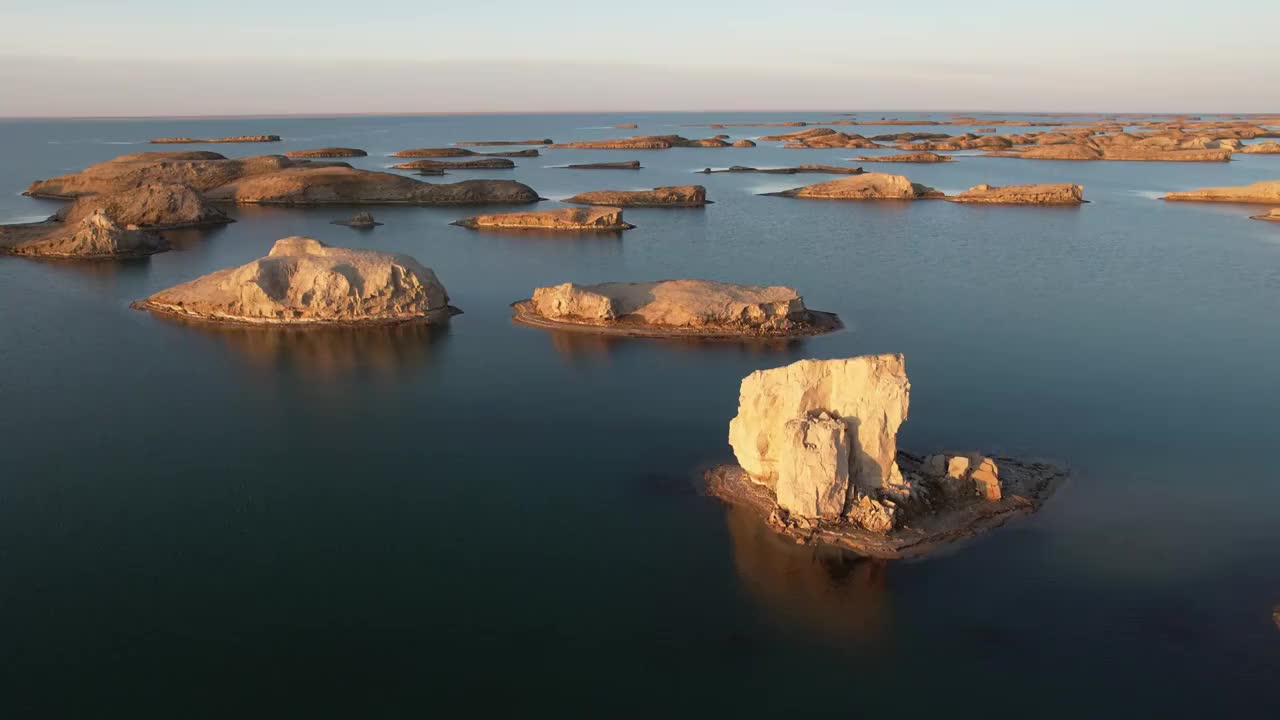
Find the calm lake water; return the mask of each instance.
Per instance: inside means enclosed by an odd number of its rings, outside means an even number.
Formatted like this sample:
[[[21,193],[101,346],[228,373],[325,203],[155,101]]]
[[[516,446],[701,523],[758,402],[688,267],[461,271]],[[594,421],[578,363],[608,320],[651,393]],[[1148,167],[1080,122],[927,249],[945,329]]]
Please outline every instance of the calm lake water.
[[[1036,162],[965,156],[950,165],[870,165],[953,193],[979,183],[1080,182],[1091,204],[1075,209],[798,201],[757,195],[822,180],[827,176],[692,175],[705,166],[833,163],[877,151],[761,148],[546,152],[507,171],[454,171],[442,181],[492,177],[519,179],[553,200],[582,191],[702,183],[715,203],[702,210],[628,210],[625,237],[553,237],[471,232],[448,225],[474,208],[374,208],[383,226],[367,233],[329,224],[352,210],[240,208],[225,229],[170,234],[179,249],[139,262],[69,265],[0,257],[0,709],[2,717],[426,717],[444,707],[615,717],[775,714],[949,714],[970,706],[993,716],[1084,717],[1265,716],[1280,711],[1280,636],[1271,614],[1280,599],[1280,472],[1276,461],[1280,375],[1280,226],[1248,220],[1259,208],[1160,203],[1164,191],[1280,179],[1280,157],[1241,155],[1229,164]],[[964,447],[1068,463],[1075,476],[1039,514],[943,555],[911,563],[886,563],[791,546],[692,489],[701,468],[733,458],[725,438],[743,375],[796,360],[905,352],[914,395],[900,444],[914,451]],[[834,114],[565,115],[0,122],[0,222],[39,218],[60,205],[19,196],[29,182],[147,147],[148,137],[280,133],[281,144],[207,146],[230,157],[340,144],[370,151],[352,164],[381,170],[396,150],[472,140],[550,137],[558,141],[666,133],[752,137],[788,129],[683,127],[690,123],[835,119]],[[447,328],[300,333],[196,328],[128,309],[129,302],[174,284],[259,257],[284,235],[410,254],[436,270],[462,314]],[[849,329],[792,345],[687,344],[565,336],[511,324],[509,304],[543,284],[683,277],[793,285],[813,308],[838,312]],[[569,171],[556,164],[641,159],[642,171]],[[861,127],[862,134],[963,128]]]

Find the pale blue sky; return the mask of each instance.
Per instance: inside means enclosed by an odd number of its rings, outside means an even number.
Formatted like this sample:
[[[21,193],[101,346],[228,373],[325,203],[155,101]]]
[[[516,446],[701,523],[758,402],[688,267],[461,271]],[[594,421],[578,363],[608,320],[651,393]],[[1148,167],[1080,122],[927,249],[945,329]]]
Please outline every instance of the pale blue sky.
[[[1280,93],[1275,90],[1280,2],[1259,0],[1132,2],[947,2],[928,0],[894,3],[631,0],[627,2],[366,0],[229,0],[186,4],[171,0],[0,0],[0,22],[7,32],[0,50],[0,115],[97,115],[479,111],[865,109],[1201,111],[1280,112]]]

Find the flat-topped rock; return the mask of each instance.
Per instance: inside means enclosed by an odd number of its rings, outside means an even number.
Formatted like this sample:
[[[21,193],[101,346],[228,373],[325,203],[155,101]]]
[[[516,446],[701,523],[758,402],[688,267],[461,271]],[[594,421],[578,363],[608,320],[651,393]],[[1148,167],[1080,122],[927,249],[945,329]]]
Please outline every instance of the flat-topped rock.
[[[330,223],[360,229],[366,229],[382,225],[382,223],[376,221],[371,213],[365,212],[360,212],[347,219],[340,219],[332,221]]]
[[[530,146],[535,145],[539,146],[550,145],[554,142],[549,138],[542,138],[540,139],[522,140],[508,141],[504,140],[492,141],[470,141],[453,143],[454,145],[461,146],[483,147],[502,146]]]
[[[402,150],[394,153],[390,156],[401,158],[421,158],[444,157],[457,157],[472,156],[478,154],[474,151],[460,147],[448,147],[446,148],[418,148]]]
[[[535,289],[532,298],[515,304],[517,322],[538,327],[649,337],[797,337],[832,331],[841,327],[835,315],[808,310],[800,295],[793,289],[779,286],[765,287],[686,279],[652,282],[581,285],[570,283]]]
[[[654,150],[685,146],[690,142],[687,138],[677,135],[663,135],[661,136],[637,136],[629,138],[583,141],[549,145],[550,149],[596,149],[619,150]]]
[[[953,202],[968,203],[1043,205],[1078,205],[1084,202],[1082,186],[1076,184],[1060,183],[1007,186],[994,186],[983,184],[972,187],[956,196],[947,199]]]
[[[476,216],[457,221],[451,224],[474,229],[500,229],[590,232],[611,232],[631,229],[635,227],[623,221],[622,210],[618,208],[603,207],[599,208],[565,208],[541,211],[492,214]]]
[[[636,129],[639,125],[632,123],[626,123],[624,124],[618,124],[613,126],[614,129]]]
[[[327,148],[320,148],[286,151],[285,156],[291,158],[342,158],[363,157],[367,156],[367,152],[361,149],[340,147],[329,147]]]
[[[703,174],[726,173],[754,173],[777,174],[803,174],[807,173],[822,174],[855,175],[863,173],[863,169],[859,167],[854,167],[823,165],[803,165],[791,167],[767,168],[759,168],[735,165],[730,167],[717,169],[707,168],[699,172]]]
[[[199,139],[187,137],[178,137],[156,138],[148,141],[152,144],[183,144],[206,143],[250,143],[277,142],[282,139],[277,135],[243,135],[235,136]]]
[[[854,158],[858,161],[863,162],[892,163],[929,163],[954,162],[953,157],[930,152],[910,152],[900,154],[877,156],[861,156]]]
[[[540,198],[528,185],[508,180],[475,180],[446,184],[431,184],[397,174],[356,169],[348,166],[294,167],[273,173],[253,176],[219,186],[207,193],[207,197],[216,202],[309,206],[344,204],[357,205],[393,204],[414,205],[457,205],[537,202]]]
[[[447,161],[424,159],[393,165],[392,169],[411,170],[457,170],[480,169],[510,169],[515,167],[515,163],[508,159],[498,158],[479,159],[458,161]]]
[[[1251,219],[1265,221],[1280,222],[1280,208],[1273,208],[1271,211],[1263,215],[1251,216]]]
[[[343,163],[315,163],[287,158],[282,155],[272,155],[233,159],[212,152],[182,152],[174,153],[157,152],[132,154],[89,166],[81,171],[32,183],[25,195],[69,200],[82,195],[115,193],[154,183],[187,185],[200,193],[244,177],[275,172],[288,168],[339,165]]]
[[[707,491],[735,505],[753,509],[770,528],[799,542],[836,544],[872,557],[895,558],[915,556],[999,525],[1016,514],[1034,511],[1052,491],[1064,473],[1049,466],[988,457],[978,453],[942,453],[923,459],[898,450],[895,436],[907,417],[910,389],[902,355],[877,355],[833,360],[803,360],[784,367],[758,371],[742,379],[737,414],[729,424],[729,441],[738,464],[718,467],[706,474]]]
[[[912,182],[904,176],[879,173],[864,173],[859,175],[834,180],[775,193],[766,193],[775,196],[818,199],[847,200],[911,200],[942,197],[941,193],[924,185]]]
[[[456,311],[448,305],[449,295],[432,270],[405,255],[373,251],[335,248],[308,237],[288,237],[276,242],[267,256],[238,267],[221,270],[155,294],[132,305],[136,309],[214,322],[309,326],[443,321]]]
[[[635,170],[642,169],[640,161],[631,161],[596,163],[572,164],[563,166],[563,169],[604,170]]]
[[[630,191],[605,190],[581,193],[563,201],[568,203],[625,207],[702,207],[708,203],[705,187],[697,185],[657,187],[652,190]]]
[[[751,140],[747,139],[741,139],[732,143],[732,147],[739,148],[752,148],[757,147],[757,143]]]
[[[234,222],[225,213],[206,200],[204,196],[187,186],[178,184],[149,183],[132,189],[111,193],[80,196],[70,205],[59,210],[51,219],[60,222],[73,224],[101,210],[120,226],[135,226],[143,229],[160,230],[220,225]]]
[[[1250,145],[1245,145],[1236,151],[1246,154],[1280,154],[1280,143],[1272,142],[1266,142]]]
[[[137,258],[168,250],[169,246],[162,236],[133,226],[121,226],[99,208],[75,222],[47,222],[13,226],[0,226],[0,252],[17,255],[66,259],[105,260]]]
[[[1181,201],[1231,202],[1244,203],[1280,203],[1280,180],[1259,182],[1244,186],[1230,187],[1215,187],[1170,193],[1164,196],[1163,200]]]
[[[991,157],[999,157],[1044,160],[1166,162],[1226,162],[1230,160],[1233,150],[1224,148],[1210,149],[1172,149],[1115,142],[1101,146],[1097,145],[1100,139],[1094,139],[1087,143],[1069,143],[1029,147],[1019,150],[998,150],[986,154]]]

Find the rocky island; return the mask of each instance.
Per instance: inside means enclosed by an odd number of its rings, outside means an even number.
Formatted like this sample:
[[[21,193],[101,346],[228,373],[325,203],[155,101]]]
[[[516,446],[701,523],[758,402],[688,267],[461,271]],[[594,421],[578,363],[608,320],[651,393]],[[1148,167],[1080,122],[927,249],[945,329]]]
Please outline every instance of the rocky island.
[[[458,142],[453,144],[459,146],[484,147],[509,146],[544,146],[553,144],[553,140],[549,138],[512,141],[476,141]]]
[[[775,193],[766,193],[766,195],[800,198],[841,200],[910,200],[939,198],[943,197],[941,192],[917,183],[913,183],[904,176],[879,173],[866,173]]]
[[[331,224],[341,225],[359,229],[369,229],[383,224],[376,221],[371,213],[365,212],[360,212],[347,219],[340,219],[331,221]]]
[[[1280,222],[1280,208],[1274,208],[1264,215],[1251,216],[1251,219],[1265,221]]]
[[[406,158],[459,157],[477,156],[488,157],[536,157],[540,155],[539,150],[534,149],[488,152],[478,152],[460,147],[451,147],[447,148],[419,148],[404,150],[393,153],[391,157]]]
[[[622,207],[701,207],[712,201],[707,201],[705,187],[698,185],[657,187],[652,190],[632,191],[621,191],[607,190],[582,193],[563,200],[567,203],[593,205],[602,205]]]
[[[853,167],[822,165],[804,165],[792,167],[766,168],[759,168],[733,165],[727,168],[721,168],[717,169],[707,168],[699,172],[703,174],[728,173],[754,173],[777,174],[801,174],[805,173],[851,175],[863,174],[862,167]]]
[[[834,314],[809,310],[795,289],[777,286],[765,287],[685,279],[652,282],[581,285],[570,283],[535,289],[531,298],[514,304],[516,322],[534,327],[637,337],[735,338],[795,338],[830,332],[843,326]]]
[[[131,307],[166,315],[211,322],[282,326],[320,326],[444,321],[458,311],[448,304],[449,296],[432,271],[408,256],[381,252],[335,248],[308,237],[287,237],[276,242],[267,256],[238,267],[221,270],[155,294],[135,303]]]
[[[361,170],[342,165],[294,167],[271,173],[254,175],[217,186],[205,193],[210,200],[229,203],[298,206],[355,205],[450,205],[531,203],[541,199],[533,189],[521,183],[505,180],[476,180],[445,184],[433,184],[391,173]]]
[[[405,170],[461,170],[484,169],[511,169],[517,166],[510,159],[494,158],[486,158],[473,160],[455,161],[445,161],[425,159],[392,165],[392,169]]]
[[[143,257],[168,250],[169,246],[161,235],[133,226],[123,226],[117,223],[102,209],[97,209],[74,222],[48,222],[0,226],[0,253],[48,258],[86,260],[113,260]]]
[[[742,380],[737,416],[729,423],[729,440],[738,464],[716,467],[705,474],[707,492],[734,506],[750,509],[768,526],[798,543],[831,544],[871,557],[891,559],[915,557],[998,526],[1016,516],[1035,512],[1065,478],[1065,472],[1051,465],[988,457],[978,453],[940,453],[923,458],[898,451],[896,434],[907,417],[910,389],[902,355],[878,355],[831,360],[803,360],[784,367],[754,372]]]
[[[235,136],[199,139],[187,137],[152,138],[148,143],[155,144],[185,144],[208,143],[252,143],[277,142],[282,139],[277,135],[244,135],[242,136]]]
[[[550,145],[549,149],[587,149],[610,150],[654,150],[667,149],[675,147],[689,147],[695,142],[678,135],[662,135],[658,136],[638,136],[627,138],[570,142]],[[713,143],[712,146],[719,147],[720,143]]]
[[[953,162],[955,158],[930,152],[910,152],[901,154],[878,156],[859,156],[854,159],[861,162],[904,163],[930,163]]]
[[[601,170],[635,170],[642,169],[640,161],[623,161],[621,162],[589,163],[581,164],[573,164],[562,166],[562,169]]]
[[[635,228],[631,224],[624,222],[621,209],[614,207],[597,208],[565,208],[541,211],[493,214],[476,216],[457,221],[451,224],[472,229],[529,230],[587,232],[615,232]]]
[[[367,157],[367,152],[363,150],[355,148],[330,147],[328,148],[320,148],[286,151],[284,155],[290,158],[316,159],[327,158],[342,158]]]
[[[149,230],[165,230],[223,225],[233,222],[224,212],[206,200],[204,196],[187,186],[173,183],[147,183],[136,188],[115,192],[80,196],[71,204],[61,209],[49,219],[54,222],[75,223],[96,212],[101,211],[121,226],[134,226]]]
[[[950,202],[967,203],[1041,205],[1078,205],[1084,203],[1082,186],[1067,183],[1009,186],[1000,187],[983,184],[972,187],[956,196],[947,198]]]
[[[176,152],[145,152],[126,155],[92,165],[78,172],[33,182],[24,194],[31,196],[58,199],[73,199],[81,195],[106,194],[129,190],[151,183],[184,185],[202,192],[243,177],[274,172],[287,168],[326,164],[300,160],[292,160],[281,155],[272,155],[235,159],[229,159],[218,153],[203,151],[180,151]]]
[[[1169,193],[1161,199],[1172,201],[1232,202],[1237,203],[1280,203],[1280,180],[1258,182],[1247,186],[1229,187],[1216,187]]]

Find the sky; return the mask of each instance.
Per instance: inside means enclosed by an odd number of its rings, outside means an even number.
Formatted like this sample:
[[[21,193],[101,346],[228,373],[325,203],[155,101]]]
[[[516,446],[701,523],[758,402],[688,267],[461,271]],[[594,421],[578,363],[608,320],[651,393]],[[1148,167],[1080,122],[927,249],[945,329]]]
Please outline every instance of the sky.
[[[168,0],[0,0],[0,116],[135,116],[435,112],[529,112],[715,110],[981,110],[1091,112],[1279,112],[1280,3],[1275,0],[1073,2],[914,0],[905,3],[661,0],[573,2],[566,0],[222,0],[187,4]]]

